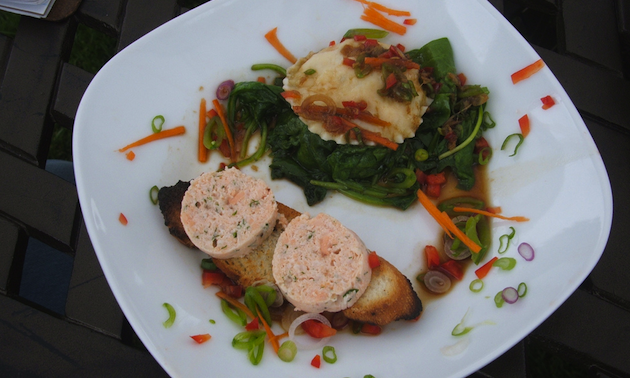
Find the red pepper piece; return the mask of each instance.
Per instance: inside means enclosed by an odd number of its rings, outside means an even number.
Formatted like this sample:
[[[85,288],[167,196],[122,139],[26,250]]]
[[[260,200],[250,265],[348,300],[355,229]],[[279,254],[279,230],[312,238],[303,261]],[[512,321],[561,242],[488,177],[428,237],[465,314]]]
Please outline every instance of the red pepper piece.
[[[330,337],[336,334],[337,330],[318,321],[313,319],[309,319],[302,323],[301,325],[305,332],[308,333],[311,337],[318,338]]]
[[[457,280],[459,280],[463,279],[464,275],[464,271],[462,267],[458,261],[454,260],[450,260],[440,265],[439,269],[447,273]]]
[[[386,89],[389,89],[394,86],[397,82],[396,75],[395,77],[394,73],[390,73],[386,79]]]
[[[521,132],[524,138],[525,137],[529,134],[530,130],[530,122],[527,114],[523,115],[518,121]]]
[[[321,364],[321,357],[318,353],[311,361],[311,365],[316,368],[320,368]]]
[[[355,61],[355,60],[345,57],[344,56],[343,63],[345,65],[351,67],[354,65]]]
[[[428,245],[424,249],[427,262],[427,268],[430,270],[435,268],[439,266],[440,264],[440,258],[438,250],[434,246]]]
[[[193,340],[199,344],[201,344],[211,339],[211,335],[207,334],[202,334],[190,336]]]
[[[368,258],[369,267],[372,269],[376,268],[376,267],[380,266],[380,261],[375,251],[373,251],[369,253]]]
[[[543,102],[542,109],[545,110],[546,110],[550,108],[555,105],[555,102],[553,98],[549,95],[545,96],[546,97],[541,98],[542,104]]]
[[[364,323],[361,328],[361,333],[363,333],[373,335],[378,335],[382,332],[382,328],[380,326],[374,325],[368,323]]]

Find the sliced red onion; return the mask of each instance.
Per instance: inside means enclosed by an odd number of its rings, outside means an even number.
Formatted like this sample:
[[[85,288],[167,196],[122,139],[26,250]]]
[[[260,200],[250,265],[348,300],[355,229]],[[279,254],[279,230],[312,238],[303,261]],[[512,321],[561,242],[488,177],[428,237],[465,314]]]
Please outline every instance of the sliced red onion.
[[[216,94],[217,99],[222,100],[226,100],[231,92],[235,85],[234,81],[232,80],[226,80],[219,85],[217,89]]]
[[[532,248],[530,244],[526,243],[521,243],[518,247],[518,251],[521,256],[527,261],[531,261],[534,259],[535,255],[534,249]]]
[[[331,327],[331,324],[326,317],[318,313],[305,313],[294,320],[290,326],[288,331],[289,335],[289,339],[293,341],[297,345],[299,349],[315,349],[322,348],[328,341],[331,337],[320,338],[322,339],[316,339],[309,336],[310,339],[317,340],[316,342],[305,344],[299,341],[296,337],[296,330],[299,325],[308,320],[316,320],[330,327]]]
[[[424,277],[424,282],[427,288],[432,292],[439,294],[443,293],[449,290],[451,286],[451,282],[450,278],[443,273],[439,271],[432,270],[427,272]]]
[[[515,303],[518,300],[519,296],[518,292],[515,288],[511,287],[506,287],[502,292],[502,297],[505,302],[511,304]]]

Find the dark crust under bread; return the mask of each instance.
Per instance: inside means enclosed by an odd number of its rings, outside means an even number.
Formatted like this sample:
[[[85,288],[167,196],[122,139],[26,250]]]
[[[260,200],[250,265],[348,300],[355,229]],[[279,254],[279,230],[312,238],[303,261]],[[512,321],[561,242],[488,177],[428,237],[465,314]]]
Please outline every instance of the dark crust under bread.
[[[164,222],[170,233],[173,236],[184,245],[190,248],[196,248],[185,232],[181,219],[181,206],[182,200],[191,182],[178,181],[174,186],[161,187],[158,192],[158,201],[160,210],[164,218]]]

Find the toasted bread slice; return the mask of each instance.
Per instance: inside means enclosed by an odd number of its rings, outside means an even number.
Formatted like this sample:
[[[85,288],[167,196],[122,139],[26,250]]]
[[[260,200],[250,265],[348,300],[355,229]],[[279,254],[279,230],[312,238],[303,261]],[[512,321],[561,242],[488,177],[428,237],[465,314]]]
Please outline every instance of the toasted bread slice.
[[[382,326],[396,320],[412,320],[418,318],[422,311],[422,303],[413,288],[410,281],[396,268],[386,260],[379,256],[380,265],[372,270],[372,277],[368,288],[354,305],[342,312],[348,318],[354,320]]]
[[[267,282],[271,283],[275,282],[272,272],[272,260],[277,240],[285,227],[279,221],[272,234],[266,239],[255,249],[247,255],[243,257],[226,259],[213,259],[215,265],[234,281],[244,287],[252,286],[256,282]],[[278,202],[278,212],[286,218],[287,223],[300,214],[299,212]]]
[[[344,315],[350,319],[377,325],[384,325],[397,320],[410,320],[415,319],[421,314],[422,308],[421,302],[408,279],[397,269],[383,258],[379,257],[380,265],[372,270],[372,277],[368,288],[353,306],[343,311]],[[239,285],[247,287],[259,282],[274,282],[272,271],[272,259],[276,243],[286,224],[302,213],[278,202],[278,212],[286,218],[286,222],[279,222],[271,235],[253,251],[244,257],[225,259],[213,259],[216,266]],[[192,243],[185,232],[180,217],[181,201],[190,183],[179,181],[176,185],[159,189],[158,197],[160,208],[170,233],[183,244],[191,248],[196,248]]]

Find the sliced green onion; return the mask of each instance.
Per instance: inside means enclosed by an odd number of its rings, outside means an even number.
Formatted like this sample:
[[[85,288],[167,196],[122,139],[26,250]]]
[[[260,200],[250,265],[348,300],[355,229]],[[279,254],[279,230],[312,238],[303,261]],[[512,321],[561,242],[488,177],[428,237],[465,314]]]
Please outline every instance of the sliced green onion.
[[[483,281],[480,279],[475,279],[470,283],[469,288],[472,292],[478,293],[479,292],[483,289],[484,285]]]
[[[466,140],[459,145],[454,148],[453,149],[443,153],[444,154],[439,155],[438,159],[441,160],[449,156],[454,154],[464,148],[474,140],[479,130],[483,120],[483,108],[484,107],[480,106],[478,112],[478,118],[475,127],[472,132]]]
[[[164,123],[165,123],[165,119],[162,115],[158,115],[154,117],[151,123],[153,133],[157,133],[161,131]]]
[[[493,128],[496,126],[496,122],[492,118],[490,113],[486,111],[485,113],[484,111],[484,118],[482,127],[484,131],[488,129]],[[488,120],[485,119],[487,118]]]
[[[416,161],[424,161],[428,159],[429,158],[429,154],[427,150],[425,149],[419,149],[415,151],[414,157]]]
[[[275,64],[255,64],[250,67],[254,71],[268,69],[272,70],[284,76],[286,76],[286,72],[285,68]]]
[[[216,265],[213,261],[212,258],[211,258],[202,259],[202,260],[200,265],[203,270],[211,271],[215,271],[218,269]]]
[[[498,267],[503,270],[508,270],[508,271],[514,268],[516,264],[516,259],[508,257],[502,257],[497,260],[492,264],[494,267]]]
[[[264,330],[258,330],[256,331],[245,331],[241,332],[234,336],[232,342],[232,346],[236,349],[249,350],[258,345],[260,341],[264,341],[266,334]]]
[[[155,206],[158,202],[158,195],[159,189],[158,187],[154,185],[154,186],[150,188],[149,195],[151,201]]]
[[[216,324],[216,321],[213,319],[209,319],[209,322],[212,324]]]
[[[415,173],[411,168],[394,168],[388,176],[386,186],[388,187],[408,189],[415,184],[417,180]],[[394,181],[394,179],[398,179],[399,180]],[[403,180],[400,180],[401,176]]]
[[[454,336],[462,336],[466,334],[471,331],[474,328],[469,326],[468,327],[464,324],[467,317],[469,313],[470,309],[468,309],[465,314],[462,318],[460,322],[454,328],[451,333]]]
[[[165,302],[164,304],[163,302],[163,307],[165,307],[168,312],[168,319],[162,323],[165,328],[170,328],[173,324],[175,320],[176,316],[176,312],[172,305],[169,305],[171,304]]]
[[[523,297],[526,295],[527,291],[527,287],[526,283],[522,282],[518,285],[517,291],[519,297]]]
[[[509,234],[505,234],[501,236],[500,236],[499,240],[500,244],[499,246],[498,253],[501,254],[505,253],[508,250],[510,242],[515,235],[515,229],[512,227],[509,228],[513,231]]]
[[[247,319],[245,314],[239,309],[235,310],[238,312],[234,312],[227,301],[221,298],[221,307],[224,314],[231,320],[237,324],[243,327],[247,324]]]
[[[478,163],[483,166],[488,164],[492,156],[493,150],[489,147],[484,147],[479,151],[478,158]],[[484,153],[487,152],[487,154],[484,159]]]
[[[362,35],[368,38],[372,38],[376,39],[385,37],[390,33],[383,30],[378,29],[362,28],[355,29],[351,29],[346,32],[342,37],[346,39],[352,38],[356,35]]]
[[[295,343],[291,340],[286,340],[286,341],[282,343],[278,350],[278,356],[282,361],[287,362],[291,362],[295,357],[297,353],[297,347]]]
[[[524,137],[522,134],[518,133],[514,133],[514,134],[509,135],[504,141],[501,147],[501,151],[505,149],[510,139],[515,136],[519,138],[519,141],[515,147],[514,151],[509,157],[515,156],[516,155],[519,148],[523,142],[524,141]]]
[[[270,313],[268,307],[265,300],[257,289],[256,287],[248,287],[245,292],[244,300],[247,307],[255,314],[258,312],[257,309],[259,310],[263,318],[268,324],[272,324]],[[275,295],[274,298],[275,301]]]
[[[308,75],[312,75],[317,72],[316,71],[315,69],[309,69],[303,72],[305,73],[303,74]]]
[[[337,361],[337,357],[334,346],[324,346],[323,349],[322,353],[322,357],[324,361],[330,364],[332,364],[336,362]]]
[[[500,291],[495,295],[494,300],[495,304],[497,308],[501,308],[505,302],[502,295],[502,293],[504,292]]]

